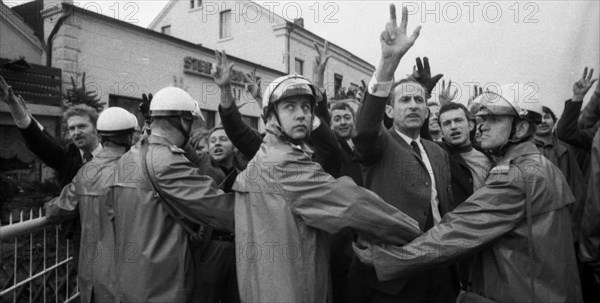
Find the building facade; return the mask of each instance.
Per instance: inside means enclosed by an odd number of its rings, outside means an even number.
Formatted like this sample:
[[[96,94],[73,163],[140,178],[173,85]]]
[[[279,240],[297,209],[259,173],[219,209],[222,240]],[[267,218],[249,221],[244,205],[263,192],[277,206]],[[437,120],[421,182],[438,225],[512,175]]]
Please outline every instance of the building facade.
[[[304,28],[302,20],[289,21],[270,10],[251,1],[246,0],[208,1],[197,0],[181,1],[171,0],[150,25],[149,29],[164,33],[212,49],[224,49],[230,54],[241,57],[256,63],[288,74],[299,73],[313,80],[314,72],[314,58],[317,54],[313,45],[314,41],[323,49],[324,39]],[[325,87],[332,97],[340,87],[357,88],[363,79],[367,83],[375,70],[374,66],[333,43],[329,41],[331,57],[325,72]]]

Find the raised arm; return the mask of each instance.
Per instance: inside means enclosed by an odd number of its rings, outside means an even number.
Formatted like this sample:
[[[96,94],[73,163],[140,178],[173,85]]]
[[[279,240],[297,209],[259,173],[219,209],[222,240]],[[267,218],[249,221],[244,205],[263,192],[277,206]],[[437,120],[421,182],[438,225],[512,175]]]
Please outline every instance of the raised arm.
[[[262,139],[260,135],[243,121],[242,117],[236,105],[231,84],[231,75],[234,64],[229,63],[225,51],[221,52],[215,50],[215,55],[217,63],[213,66],[212,76],[215,82],[219,87],[221,91],[221,100],[218,111],[225,131],[231,141],[246,158],[252,159],[262,143]]]
[[[593,69],[591,69],[589,75],[587,67],[584,70],[582,78],[577,81],[573,86],[573,97],[565,102],[565,107],[562,115],[558,122],[556,132],[558,138],[577,147],[587,150],[591,148],[593,137],[595,133],[589,129],[582,129],[578,127],[578,120],[583,101],[584,96],[590,89],[593,84],[597,79],[591,79],[593,74]]]
[[[418,37],[420,32],[420,26],[416,28],[409,38],[406,34],[406,30],[408,19],[408,10],[403,6],[402,13],[402,20],[400,26],[397,26],[396,13],[395,5],[390,6],[390,20],[386,25],[384,31],[380,34],[381,54],[381,58],[375,73],[368,86],[367,93],[360,112],[357,116],[357,135],[353,140],[359,160],[364,163],[369,163],[378,160],[383,150],[385,143],[385,130],[382,124],[386,103],[390,94],[394,80],[394,74],[401,59],[412,46]]]
[[[591,97],[589,103],[585,106],[580,115],[579,119],[578,126],[583,129],[589,129],[594,127],[600,119],[600,84],[597,84],[594,93]]]
[[[29,149],[40,159],[47,165],[53,169],[58,170],[66,156],[66,152],[59,143],[46,132],[43,129],[29,114],[25,101],[19,96],[15,95],[11,87],[7,85],[4,79],[0,75],[0,102],[7,104],[9,110]]]
[[[325,71],[327,63],[331,56],[329,53],[329,42],[325,39],[324,46],[322,52],[316,41],[313,44],[318,54],[315,57],[315,68],[314,83],[320,90],[323,96],[322,100],[318,103],[316,108],[315,113],[321,120],[321,122],[324,122],[328,125],[330,125],[330,115],[327,102],[324,79],[325,79]]]

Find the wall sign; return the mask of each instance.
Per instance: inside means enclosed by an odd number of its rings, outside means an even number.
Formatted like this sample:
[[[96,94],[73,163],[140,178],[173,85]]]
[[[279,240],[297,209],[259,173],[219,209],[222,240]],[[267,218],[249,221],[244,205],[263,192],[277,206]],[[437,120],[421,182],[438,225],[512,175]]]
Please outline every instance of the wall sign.
[[[201,60],[187,55],[184,59],[184,73],[192,74],[212,79],[211,73],[212,69],[212,62]],[[233,85],[244,86],[243,72],[233,69],[232,72],[232,77],[231,81]],[[260,80],[260,77],[257,77],[257,80]]]

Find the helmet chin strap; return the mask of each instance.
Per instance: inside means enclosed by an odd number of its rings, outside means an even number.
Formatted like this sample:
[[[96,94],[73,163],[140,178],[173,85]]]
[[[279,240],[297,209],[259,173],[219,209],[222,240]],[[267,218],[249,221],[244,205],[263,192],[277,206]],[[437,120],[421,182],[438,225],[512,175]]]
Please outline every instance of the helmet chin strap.
[[[517,140],[513,139],[514,136],[516,131],[516,124],[520,121],[511,116],[512,119],[511,124],[511,129],[507,139],[506,140],[500,147],[489,149],[485,149],[484,152],[489,155],[495,158],[499,158],[504,156],[509,147],[516,144],[521,142],[522,140],[523,139]],[[481,128],[482,124],[478,126]]]
[[[277,125],[272,125],[279,131],[279,135],[272,132],[267,129],[267,131],[273,134],[278,136],[284,140],[289,142],[295,145],[301,145],[310,134],[312,130],[312,122],[314,115],[313,113],[311,116],[310,125],[309,125],[307,134],[306,135],[304,139],[295,139],[288,135],[283,127],[276,109],[274,109],[273,112],[277,121]]]
[[[180,146],[184,146],[189,140],[189,136],[190,138],[189,132],[186,132],[183,127],[182,124],[183,123],[176,123],[172,121],[169,119],[167,119],[167,122],[176,129],[183,135],[184,139],[184,141],[182,145]],[[181,121],[181,119],[183,118],[179,117]]]

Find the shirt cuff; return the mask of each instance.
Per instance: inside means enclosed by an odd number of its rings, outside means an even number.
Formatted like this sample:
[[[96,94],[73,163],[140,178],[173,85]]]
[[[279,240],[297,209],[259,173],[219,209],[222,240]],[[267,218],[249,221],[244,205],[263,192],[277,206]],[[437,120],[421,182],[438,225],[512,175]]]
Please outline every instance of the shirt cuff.
[[[14,119],[15,124],[18,128],[23,129],[29,128],[28,127],[34,120],[28,115],[21,119]],[[43,130],[44,129],[40,127],[40,129],[41,129]],[[39,122],[38,125],[40,125]]]
[[[387,82],[378,82],[376,78],[374,73],[369,83],[368,88],[368,93],[371,95],[378,97],[388,97],[391,91],[392,87],[394,83],[394,80]]]

